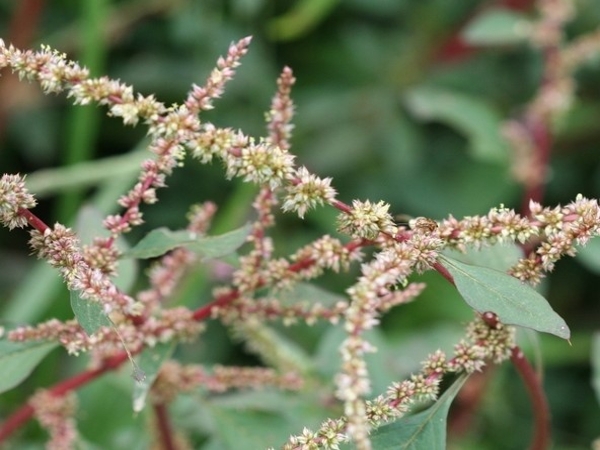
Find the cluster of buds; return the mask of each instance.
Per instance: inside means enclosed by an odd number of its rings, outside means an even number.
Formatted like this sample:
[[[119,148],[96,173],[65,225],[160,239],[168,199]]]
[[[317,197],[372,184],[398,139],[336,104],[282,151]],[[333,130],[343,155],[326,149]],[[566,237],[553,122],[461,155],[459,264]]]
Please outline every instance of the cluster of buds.
[[[369,427],[375,428],[391,421],[399,419],[407,413],[413,405],[436,401],[440,392],[440,383],[445,374],[470,374],[481,370],[489,361],[500,363],[510,357],[512,349],[516,347],[515,328],[496,323],[491,324],[482,317],[477,317],[468,324],[466,336],[455,347],[453,356],[449,356],[440,350],[434,351],[422,364],[421,372],[412,375],[406,380],[391,384],[385,393],[365,402],[363,406],[363,412]],[[336,450],[351,438],[356,442],[356,427],[351,417],[345,416],[338,419],[325,421],[316,432],[305,428],[300,435],[292,436],[282,448],[286,450],[298,450],[307,448]],[[351,412],[356,416],[356,410]],[[369,443],[362,443],[368,447]]]
[[[13,341],[44,340],[57,341],[71,353],[92,352],[92,366],[101,367],[104,361],[119,355],[124,345],[135,353],[164,342],[195,340],[203,330],[202,320],[215,317],[231,327],[250,349],[276,369],[212,368],[168,362],[162,366],[152,393],[157,403],[169,402],[178,394],[201,386],[211,391],[271,385],[283,389],[302,389],[301,364],[291,355],[280,352],[264,322],[277,319],[289,324],[300,321],[311,325],[317,321],[342,322],[347,335],[340,348],[343,363],[335,380],[337,398],[343,402],[344,418],[326,420],[316,433],[307,429],[284,445],[284,449],[334,448],[351,439],[359,449],[370,449],[369,434],[372,428],[403,416],[417,402],[437,400],[444,374],[477,372],[488,362],[500,363],[510,357],[515,347],[514,328],[478,317],[468,326],[465,338],[456,345],[452,357],[437,350],[424,362],[421,372],[391,385],[387,391],[370,401],[371,387],[365,355],[376,350],[363,335],[378,325],[381,314],[418,296],[425,287],[422,283],[409,283],[409,276],[436,267],[439,252],[445,249],[463,250],[506,242],[533,243],[533,250],[509,270],[515,278],[534,284],[564,255],[574,256],[576,244],[585,244],[591,237],[600,234],[600,209],[597,202],[580,196],[564,207],[546,208],[531,201],[527,218],[501,206],[484,215],[457,219],[452,216],[438,223],[422,218],[411,221],[409,229],[395,224],[386,203],[354,200],[350,206],[337,201],[331,178],[320,178],[302,166],[296,166],[290,145],[294,107],[289,94],[295,78],[289,68],[283,69],[267,120],[268,136],[256,139],[232,128],[220,128],[199,119],[199,113],[211,109],[246,53],[250,38],[232,44],[202,87],[194,85],[183,104],[167,107],[151,96],[136,95],[132,87],[105,77],[91,79],[87,70],[45,46],[39,52],[19,50],[0,41],[0,67],[10,67],[22,78],[38,81],[45,93],[66,91],[75,104],[96,103],[107,106],[109,116],[120,117],[125,125],[147,124],[152,158],[143,162],[136,185],[118,200],[123,212],[106,218],[104,224],[110,235],[82,248],[73,231],[59,224],[49,228],[29,211],[36,205],[19,175],[4,175],[0,181],[0,222],[10,229],[30,225],[33,229],[30,244],[35,253],[60,271],[69,289],[78,291],[83,299],[100,303],[114,326],[101,328],[90,337],[75,321],[63,322],[53,319],[42,324],[17,328],[8,334]],[[144,222],[140,206],[158,201],[156,190],[165,186],[166,178],[183,163],[186,152],[204,165],[216,158],[224,162],[227,178],[238,177],[261,188],[253,204],[256,216],[247,239],[252,250],[240,257],[229,286],[215,289],[213,301],[195,311],[183,307],[165,308],[181,279],[198,258],[183,247],[163,256],[149,271],[150,287],[132,297],[119,290],[110,278],[117,273],[119,253],[114,240]],[[338,230],[352,238],[348,244],[326,235],[307,245],[288,258],[274,257],[274,245],[267,231],[274,223],[274,208],[280,204],[283,212],[293,212],[301,218],[312,208],[326,204],[339,209]],[[372,244],[378,249],[371,260],[363,263],[358,281],[346,290],[347,300],[326,306],[317,301],[287,304],[278,295],[329,270],[339,272],[364,259],[360,248]],[[59,398],[42,391],[31,402],[41,423],[49,430],[57,447],[75,439],[70,417],[74,407],[69,397]],[[564,51],[554,81],[547,89],[570,91],[565,76],[598,47],[598,36],[574,43]],[[199,236],[206,234],[217,207],[209,202],[193,209],[187,229]],[[543,121],[560,108],[544,90],[527,113]],[[553,10],[548,5],[567,5],[563,0],[542,2],[546,22],[568,20],[570,9]],[[539,39],[542,46],[557,46],[560,38],[549,32]],[[520,146],[528,140],[520,135]]]

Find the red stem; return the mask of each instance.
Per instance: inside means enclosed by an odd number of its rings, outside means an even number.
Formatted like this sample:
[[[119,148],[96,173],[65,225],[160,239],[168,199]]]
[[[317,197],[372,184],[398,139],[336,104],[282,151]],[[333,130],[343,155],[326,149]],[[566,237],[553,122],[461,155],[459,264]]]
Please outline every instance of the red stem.
[[[27,209],[21,208],[18,210],[18,214],[26,219],[30,226],[35,229],[42,234],[49,228],[45,223],[30,211]]]
[[[518,346],[516,346],[512,349],[511,356],[511,361],[521,377],[529,395],[532,405],[534,417],[534,433],[530,447],[530,450],[544,450],[549,448],[550,438],[550,418],[549,407],[539,378],[535,371]],[[495,313],[489,312],[484,312],[481,317],[488,326],[495,328],[498,326],[498,319]],[[454,284],[452,277],[445,268],[439,262],[435,262],[434,268],[449,281]]]
[[[549,414],[545,396],[535,373],[521,352],[515,346],[511,359],[523,379],[532,399],[536,416],[536,432],[531,450],[542,450],[547,447],[549,439]],[[106,360],[102,366],[96,369],[85,371],[61,382],[49,389],[52,394],[59,396],[76,389],[94,380],[104,373],[117,368],[127,360],[128,355],[124,351]],[[10,39],[17,45],[19,41],[30,39],[31,31],[24,32],[24,26],[15,26],[24,16],[33,30],[44,3],[43,0],[24,0],[15,14],[10,35],[20,32],[23,37]],[[7,438],[33,416],[35,409],[27,402],[9,417],[0,427],[0,443]],[[155,404],[154,408],[161,441],[165,450],[175,450],[172,431],[168,418],[168,412],[165,404]],[[460,41],[458,30],[447,42],[440,53],[440,59],[455,59],[471,53],[475,50]],[[239,297],[239,291],[233,291],[229,294],[219,297],[211,303],[195,311],[193,317],[199,321],[209,317],[213,308],[226,305]],[[20,209],[19,214],[24,217],[32,227],[42,233],[49,228],[45,223],[27,209]],[[543,127],[535,130],[534,138],[543,149],[549,148],[550,136]],[[524,9],[533,1],[529,0],[503,0],[507,7],[515,9]],[[433,267],[453,285],[454,280],[448,271],[437,261]],[[345,203],[335,200],[331,205],[344,213],[350,213],[353,209]],[[294,270],[301,270],[315,263],[311,260],[297,262],[294,266]],[[540,186],[527,197],[535,199],[541,197]],[[352,243],[352,249],[361,245]],[[22,12],[27,10],[31,11],[23,16]],[[0,130],[3,121],[0,114]]]
[[[124,351],[106,360],[100,368],[83,372],[55,385],[48,390],[58,396],[62,395],[92,381],[109,370],[115,369],[127,360],[128,356]],[[12,414],[0,428],[0,444],[34,415],[34,409],[27,403]],[[200,321],[210,318],[213,308],[226,305],[239,298],[240,293],[236,289],[226,294],[218,297],[212,302],[196,310],[193,314],[194,320]],[[26,218],[29,224],[42,233],[48,226],[27,209],[23,209],[18,212]],[[310,258],[298,261],[290,266],[290,270],[299,271],[309,267],[316,262]],[[349,242],[345,247],[351,252],[361,246],[368,245],[369,241],[362,240]],[[350,207],[340,202],[335,206],[343,210]],[[162,420],[157,410],[157,420]]]
[[[439,273],[448,281],[453,285],[455,285],[455,283],[453,277],[443,265],[437,261],[433,264],[433,268]]]
[[[194,320],[199,321],[209,318],[211,314],[213,308],[226,305],[231,302],[239,298],[239,291],[234,290],[229,293],[221,296],[216,299],[212,302],[194,311],[193,316]]]
[[[63,395],[68,392],[78,388],[92,381],[109,370],[115,369],[127,360],[128,356],[124,351],[106,360],[100,368],[92,370],[85,371],[55,385],[48,390],[58,396]],[[6,439],[15,431],[33,416],[34,411],[32,407],[27,403],[12,414],[4,423],[0,428],[0,443]],[[226,305],[240,297],[239,291],[234,290],[226,294],[218,297],[212,302],[196,310],[193,315],[194,320],[201,321],[209,318],[213,308]],[[41,231],[44,227],[48,228],[45,224],[28,210],[24,209],[18,212],[25,217],[32,226]],[[295,271],[300,270],[314,264],[315,260],[307,260],[299,261],[292,266]],[[366,245],[367,241],[356,241],[346,244],[346,248],[351,251],[362,245]]]
[[[169,415],[167,407],[164,403],[157,403],[153,405],[154,407],[155,416],[162,450],[177,450],[172,429],[169,418]]]
[[[61,396],[72,390],[74,390],[94,380],[107,371],[112,370],[120,366],[128,358],[127,354],[124,352],[106,360],[102,366],[96,369],[85,371],[59,383],[48,390],[56,396]],[[32,417],[34,413],[33,407],[28,403],[26,403],[9,417],[0,428],[0,443],[6,439]]]
[[[530,200],[541,203],[543,199],[545,188],[545,176],[550,158],[552,142],[551,134],[547,125],[538,119],[531,119],[526,128],[529,132],[534,143],[535,150],[534,163],[542,174],[539,181],[527,185],[526,191],[523,197],[523,202],[521,208],[521,214],[525,217],[529,216],[529,204]]]
[[[348,214],[352,213],[352,207],[342,202],[337,200],[333,200],[331,203],[332,206],[337,209],[344,213]]]
[[[511,361],[522,379],[529,395],[532,404],[534,417],[534,433],[530,447],[531,450],[544,450],[549,448],[550,444],[550,415],[548,403],[539,378],[535,371],[518,346],[512,348]]]

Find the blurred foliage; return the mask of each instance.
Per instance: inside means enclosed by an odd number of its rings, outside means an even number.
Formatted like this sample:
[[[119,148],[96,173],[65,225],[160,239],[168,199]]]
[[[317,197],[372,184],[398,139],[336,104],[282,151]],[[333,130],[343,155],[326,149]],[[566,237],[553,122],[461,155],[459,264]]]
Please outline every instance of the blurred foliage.
[[[229,43],[249,34],[254,36],[249,54],[214,111],[205,114],[202,119],[258,136],[266,134],[264,120],[278,73],[285,64],[293,68],[297,81],[293,94],[297,109],[292,151],[299,162],[321,176],[332,176],[341,200],[368,199],[389,201],[395,214],[440,218],[484,213],[500,203],[519,209],[523,189],[510,177],[509,160],[497,132],[500,121],[521,111],[540,83],[541,56],[518,39],[482,48],[467,58],[443,63],[439,53],[449,38],[482,8],[484,1],[408,0],[285,1],[263,0],[108,0],[95,36],[85,36],[93,1],[64,0],[45,3],[31,46],[46,43],[76,59],[96,54],[95,68],[167,103],[182,101],[193,82],[202,85],[218,56],[225,52]],[[95,161],[128,154],[143,144],[144,128],[126,128],[95,106],[73,108],[63,96],[43,97],[37,86],[20,83],[4,93],[0,162],[3,172],[31,173],[32,186],[47,169],[76,170],[59,174],[39,191],[44,197],[35,212],[49,224],[65,216],[64,196],[76,192],[105,214],[116,210],[114,200],[137,175],[128,167],[132,159]],[[545,384],[553,415],[554,449],[586,449],[600,433],[600,412],[591,385],[590,353],[592,334],[600,322],[598,265],[590,255],[583,260],[561,261],[544,286],[546,297],[574,331],[573,347],[551,336],[540,337],[541,359],[545,365]],[[388,314],[375,341],[381,351],[371,364],[377,390],[409,373],[431,351],[455,341],[471,313],[451,287],[435,273],[421,276],[430,285],[421,298]],[[174,421],[189,433],[196,448],[231,448],[232,430],[263,430],[268,423],[276,440],[322,420],[320,400],[273,393],[273,398],[249,393],[246,397],[182,398],[174,405]],[[571,111],[558,123],[545,204],[566,203],[579,194],[600,198],[600,127],[600,61],[598,57],[577,72],[578,95]],[[167,181],[169,188],[158,191],[160,202],[144,209],[146,224],[128,237],[130,246],[155,227],[181,228],[189,204],[211,199],[220,206],[214,233],[232,230],[246,221],[253,189],[224,180],[222,168],[189,163]],[[1,230],[0,284],[4,297],[1,314],[13,320],[30,322],[50,317],[69,318],[68,294],[57,278],[29,258],[25,232]],[[456,449],[512,449],[525,447],[533,423],[525,392],[509,363],[490,372],[484,396],[466,430],[450,436]],[[82,389],[80,431],[91,448],[146,448],[148,437],[142,430],[149,420],[146,413],[132,417],[128,374],[116,372]],[[326,208],[309,213],[305,221],[281,216],[275,237],[277,254],[286,255],[317,236],[335,233],[335,212]],[[183,361],[244,364],[255,361],[219,325],[210,323],[206,344],[176,350]],[[54,351],[17,392],[4,393],[0,415],[11,413],[37,387],[49,385],[80,368],[83,362]],[[319,325],[276,329],[294,340],[305,353],[312,355],[324,379],[334,372],[332,353],[340,331]],[[600,26],[600,9],[594,0],[577,0],[578,17],[568,26],[568,36],[577,36]],[[181,303],[198,306],[209,299],[211,270],[203,269],[181,289]],[[0,7],[0,35],[7,41],[10,21],[18,2],[1,2]],[[356,273],[343,277],[324,277],[322,287],[340,293]],[[88,164],[64,169],[73,145],[87,146],[79,160]],[[32,424],[25,435],[32,448],[40,448],[41,432]],[[87,110],[91,118],[73,125],[75,109]],[[249,449],[264,444],[249,440]]]

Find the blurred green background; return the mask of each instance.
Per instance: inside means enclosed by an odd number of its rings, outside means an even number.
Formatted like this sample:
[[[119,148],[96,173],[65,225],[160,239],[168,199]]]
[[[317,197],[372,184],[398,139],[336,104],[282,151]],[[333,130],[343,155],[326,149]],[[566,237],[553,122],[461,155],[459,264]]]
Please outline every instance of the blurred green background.
[[[332,176],[342,202],[358,198],[390,202],[394,213],[438,219],[486,213],[493,206],[521,207],[523,188],[510,177],[510,152],[498,135],[500,121],[517,115],[536,91],[541,75],[540,53],[517,39],[481,47],[464,55],[449,46],[475,17],[495,2],[431,0],[227,0],[60,0],[23,2],[0,2],[0,37],[25,47],[47,44],[90,67],[92,73],[120,79],[145,95],[153,93],[166,104],[183,101],[192,83],[202,84],[216,61],[231,42],[252,34],[252,46],[223,98],[201,119],[257,136],[266,135],[264,120],[280,69],[288,64],[298,80],[292,94],[297,108],[292,148],[298,162],[321,176]],[[36,213],[49,224],[58,221],[76,224],[88,234],[99,225],[95,214],[116,212],[115,198],[132,184],[145,142],[145,127],[124,127],[98,106],[72,107],[64,96],[43,96],[35,84],[18,83],[5,71],[0,82],[0,165],[3,173],[28,173],[31,190],[41,198]],[[554,337],[539,336],[546,386],[552,412],[554,449],[586,449],[600,433],[598,398],[591,385],[590,355],[593,332],[600,328],[598,251],[588,252],[585,258],[561,261],[542,287],[547,297],[573,330],[572,347]],[[445,281],[433,274],[424,274],[429,287],[421,299],[389,313],[377,338],[382,354],[373,367],[376,390],[416,369],[427,353],[456,341],[471,313]],[[600,198],[600,58],[595,58],[577,71],[577,95],[572,108],[556,125],[550,172],[544,203],[550,205],[572,201],[579,192],[591,198]],[[187,208],[193,203],[211,199],[220,206],[214,232],[223,232],[244,224],[254,189],[224,179],[221,165],[201,166],[191,160],[167,180],[169,188],[158,191],[160,202],[144,209],[146,224],[126,237],[131,245],[155,226],[184,227]],[[526,447],[533,422],[524,389],[509,363],[482,377],[485,387],[465,425],[451,426],[452,446],[458,449],[517,449]],[[3,300],[0,313],[8,321],[31,323],[51,317],[67,318],[71,315],[64,287],[28,255],[25,231],[0,231],[0,285]],[[143,429],[148,417],[133,418],[125,398],[104,399],[106,389],[127,392],[128,377],[111,376],[81,391],[81,431],[89,448],[144,448]],[[192,435],[195,448],[228,448],[227,433],[205,417],[209,409],[220,426],[243,427],[224,407],[218,410],[195,397],[180,400],[174,421]],[[281,216],[275,235],[278,255],[287,255],[324,233],[335,234],[335,211],[324,208],[309,213],[304,221]],[[14,409],[37,387],[46,386],[83,366],[81,362],[56,351],[17,391],[4,394],[0,407],[2,417]],[[181,358],[195,362],[241,364],[256,363],[218,324],[209,325],[208,343],[181,352]],[[326,326],[298,327],[280,330],[316,361],[325,380],[335,369],[325,356],[336,338]],[[595,0],[575,0],[578,14],[565,30],[569,39],[599,28],[600,8]],[[197,277],[186,284],[180,301],[193,307],[209,300],[211,271],[199,269]],[[333,292],[342,293],[354,275],[324,277],[318,284]],[[43,435],[36,425],[29,425],[21,448],[37,448]],[[305,415],[296,417],[290,432],[300,432],[306,416],[319,423],[314,405],[307,401]],[[76,221],[76,213],[83,201],[98,211]],[[503,4],[525,8],[524,17],[536,17],[528,2],[508,1]],[[145,281],[130,269],[130,285],[143,288]],[[532,339],[524,334],[522,346],[533,349]],[[250,441],[250,445],[279,445],[275,442]]]

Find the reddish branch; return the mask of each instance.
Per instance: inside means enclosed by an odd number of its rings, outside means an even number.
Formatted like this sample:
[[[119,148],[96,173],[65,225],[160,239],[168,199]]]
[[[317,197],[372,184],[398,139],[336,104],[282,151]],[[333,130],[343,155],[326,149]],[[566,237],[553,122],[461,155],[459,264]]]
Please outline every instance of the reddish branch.
[[[105,360],[100,368],[85,371],[53,386],[48,390],[54,395],[61,396],[90,382],[107,372],[116,369],[128,359],[127,353],[123,352]],[[34,415],[34,408],[27,403],[11,415],[0,427],[0,444]],[[210,318],[213,309],[224,306],[238,299],[240,295],[238,291],[234,289],[228,293],[217,297],[214,301],[196,310],[193,314],[193,318],[198,322]],[[27,209],[22,209],[18,213],[26,218],[31,226],[42,233],[49,228],[44,222]],[[297,272],[313,265],[315,261],[311,259],[299,260],[290,266],[290,270]],[[166,408],[159,411],[155,408],[160,426],[166,426]],[[366,245],[367,241],[353,241],[345,245],[349,252],[361,246]],[[166,437],[162,434],[166,429],[160,429],[162,440]],[[176,448],[164,446],[165,449]]]
[[[61,396],[86,384],[94,380],[103,374],[119,367],[128,358],[127,354],[124,352],[105,360],[102,366],[96,369],[88,370],[74,376],[55,385],[48,390],[55,396]],[[33,407],[28,402],[16,411],[4,422],[0,428],[0,443],[6,439],[32,417],[34,413]]]
[[[40,219],[30,211],[27,209],[20,208],[18,212],[19,215],[25,218],[31,227],[35,229],[43,235],[46,230],[50,228]]]
[[[549,445],[549,410],[540,381],[535,372],[518,347],[514,347],[511,360],[524,381],[532,401],[535,418],[535,432],[531,446],[531,450],[543,450]],[[118,368],[128,359],[128,355],[123,352],[105,360],[102,366],[96,369],[85,371],[55,385],[48,390],[53,394],[59,397],[96,379],[105,373]],[[12,39],[16,42],[30,37],[44,2],[40,0],[24,0],[15,14],[13,22],[13,31],[22,18],[26,16],[28,27],[18,26],[21,31],[27,31],[18,39]],[[469,55],[476,50],[460,40],[460,30],[457,30],[440,49],[439,60],[456,60]],[[0,428],[0,443],[5,440],[34,415],[34,409],[27,403],[10,415]],[[168,417],[168,412],[164,404],[154,405],[158,428],[163,446],[166,450],[176,449]],[[549,133],[544,123],[532,123],[531,132],[539,152],[539,163],[547,164],[551,142]],[[211,303],[196,310],[192,316],[198,321],[209,319],[213,308],[227,305],[239,298],[239,291],[234,290],[217,298]],[[42,233],[49,227],[29,210],[24,209],[19,211],[32,227]],[[533,0],[504,0],[499,3],[514,10],[525,10],[531,6]],[[539,200],[543,194],[543,186],[539,185],[532,188],[525,197]],[[297,271],[310,267],[316,261],[307,259],[290,266],[291,270]],[[454,285],[453,278],[441,264],[435,263],[433,268]],[[333,206],[344,213],[350,213],[353,209],[341,201],[334,201]],[[367,242],[350,242],[347,246],[351,251]],[[23,11],[31,11],[23,15]]]
[[[453,277],[443,265],[436,261],[433,265],[433,268],[449,282],[453,285],[455,285],[455,283]]]
[[[545,394],[542,387],[540,379],[533,368],[523,354],[519,347],[515,347],[512,351],[511,360],[513,364],[523,381],[531,400],[534,417],[534,433],[530,447],[531,450],[544,450],[549,448],[550,440],[550,416],[549,409]]]
[[[157,426],[162,450],[177,450],[177,448],[172,428],[169,419],[169,415],[167,407],[164,403],[153,404],[155,414],[155,418]]]

